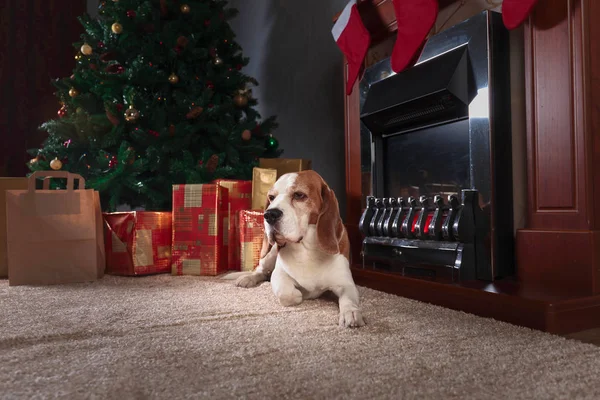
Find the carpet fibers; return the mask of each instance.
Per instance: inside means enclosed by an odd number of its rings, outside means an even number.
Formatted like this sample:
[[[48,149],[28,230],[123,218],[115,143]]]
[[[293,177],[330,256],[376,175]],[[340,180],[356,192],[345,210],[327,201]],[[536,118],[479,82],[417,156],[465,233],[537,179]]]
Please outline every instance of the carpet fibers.
[[[337,303],[329,299],[311,300],[293,308],[283,308],[277,303],[268,282],[255,289],[235,288],[232,282],[204,277],[173,277],[164,275],[144,278],[107,277],[95,283],[47,287],[9,287],[6,281],[0,281],[0,399],[42,398],[149,399],[206,398],[211,399],[251,398],[346,399],[595,399],[600,398],[600,348],[591,345],[474,316],[359,287],[367,326],[351,330],[337,327]]]

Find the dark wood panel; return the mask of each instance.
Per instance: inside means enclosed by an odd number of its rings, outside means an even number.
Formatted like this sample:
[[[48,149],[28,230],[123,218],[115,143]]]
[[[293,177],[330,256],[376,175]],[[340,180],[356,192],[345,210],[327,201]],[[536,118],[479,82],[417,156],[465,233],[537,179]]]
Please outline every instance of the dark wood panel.
[[[483,317],[491,318],[521,326],[557,334],[566,334],[600,326],[600,296],[579,297],[566,294],[561,295],[554,291],[510,281],[487,284],[482,287],[480,282],[474,282],[470,288],[468,283],[463,285],[452,285],[410,278],[367,270],[355,266],[352,271],[355,282],[359,285],[424,302],[470,313]]]
[[[592,175],[591,180],[593,190],[589,190],[589,196],[587,200],[588,207],[593,216],[593,229],[600,229],[600,214],[598,205],[600,201],[600,24],[598,24],[598,15],[600,15],[600,2],[593,0],[584,1],[584,13],[583,21],[587,28],[584,32],[584,54],[586,58],[584,65],[585,71],[590,78],[584,82],[589,91],[583,94],[589,97],[584,110],[591,135],[591,140],[585,143],[587,150],[586,156],[592,160],[590,166]]]
[[[538,285],[547,288],[565,289],[582,296],[587,296],[598,293],[596,270],[599,266],[597,256],[599,243],[597,234],[587,231],[559,231],[519,230],[517,236],[516,256],[519,262],[518,275],[520,282],[531,285]]]
[[[359,285],[417,300],[445,307],[470,313],[484,317],[489,317],[519,325],[541,330],[547,330],[548,314],[547,303],[540,301],[489,291],[408,278],[397,275],[385,274],[358,268],[353,268],[354,281]],[[518,314],[513,311],[519,309]]]
[[[585,72],[583,68],[581,6],[579,1],[541,0],[525,30],[525,34],[527,142],[529,186],[528,228],[545,230],[558,229],[589,229],[587,204],[589,173],[588,160],[585,155],[587,131],[585,125],[583,78]]]
[[[532,136],[533,143],[532,149],[536,170],[534,185],[537,211],[543,210],[562,209],[575,210],[575,199],[575,136],[573,120],[574,109],[571,79],[572,75],[571,66],[571,27],[569,15],[569,5],[563,1],[554,1],[551,7],[542,7],[541,11],[535,14],[533,22],[550,18],[558,20],[558,24],[551,29],[546,30],[536,29],[532,31],[531,52],[531,59],[545,61],[533,63],[533,79],[535,83],[532,102],[533,129]],[[552,90],[563,95],[547,96],[551,84]]]
[[[51,83],[52,79],[70,75],[74,65],[75,50],[72,45],[83,31],[75,17],[85,12],[86,2],[82,0],[73,1],[53,0],[38,1],[34,0],[4,0],[0,9],[0,85],[2,92],[0,98],[0,118],[2,119],[0,159],[0,175],[23,176],[27,171],[25,163],[30,158],[25,151],[29,148],[37,147],[45,137],[45,133],[38,130],[39,125],[45,121],[56,116],[59,105],[53,94],[55,90]]]
[[[345,135],[346,189],[347,202],[346,213],[346,223],[352,225],[358,224],[361,211],[361,199],[362,195],[361,178],[360,124],[359,85],[358,80],[355,82],[352,93],[348,96],[345,95],[347,82],[347,62],[344,57],[344,99],[345,121]]]

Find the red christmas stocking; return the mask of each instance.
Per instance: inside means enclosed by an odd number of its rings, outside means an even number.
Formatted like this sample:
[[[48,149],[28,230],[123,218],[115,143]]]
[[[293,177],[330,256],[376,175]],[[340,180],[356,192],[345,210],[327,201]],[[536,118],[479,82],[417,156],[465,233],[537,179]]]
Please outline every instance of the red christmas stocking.
[[[351,94],[355,82],[358,76],[368,49],[370,44],[370,35],[363,23],[357,9],[356,0],[350,0],[342,12],[332,29],[332,34],[337,44],[346,57],[348,64],[348,71],[346,91],[347,95]]]
[[[529,15],[533,9],[537,2],[537,0],[504,0],[502,6],[502,16],[505,27],[510,30],[514,29],[521,25]]]
[[[437,18],[438,12],[438,0],[393,0],[398,29],[397,37],[391,57],[391,66],[393,71],[397,73],[403,70],[414,60],[416,53],[420,50],[427,35],[432,28]]]

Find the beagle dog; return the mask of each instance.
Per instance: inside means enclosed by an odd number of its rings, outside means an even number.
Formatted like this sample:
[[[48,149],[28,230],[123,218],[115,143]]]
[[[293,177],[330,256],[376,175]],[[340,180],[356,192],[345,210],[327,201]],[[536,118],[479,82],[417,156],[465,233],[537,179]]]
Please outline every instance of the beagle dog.
[[[258,266],[251,272],[238,272],[227,275],[224,279],[236,279],[236,286],[247,288],[257,286],[262,282],[270,279],[273,291],[282,306],[294,306],[299,304],[305,299],[314,299],[329,291],[337,295],[339,304],[339,325],[345,327],[359,327],[365,324],[359,305],[359,294],[350,271],[350,244],[347,233],[340,216],[339,207],[336,196],[319,174],[312,170],[283,174],[269,191],[264,214],[265,234]]]

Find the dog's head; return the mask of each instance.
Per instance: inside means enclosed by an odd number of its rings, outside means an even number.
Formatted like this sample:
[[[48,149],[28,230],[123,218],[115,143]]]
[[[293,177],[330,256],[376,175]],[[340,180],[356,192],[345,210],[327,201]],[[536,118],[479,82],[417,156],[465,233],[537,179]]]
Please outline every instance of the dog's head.
[[[265,256],[270,250],[271,246],[277,243],[280,248],[289,243],[300,243],[306,235],[310,225],[316,225],[317,241],[322,251],[331,254],[336,254],[340,252],[340,242],[344,233],[344,227],[340,216],[338,203],[334,193],[319,174],[312,170],[302,171],[303,172],[285,174],[280,177],[268,193],[268,197],[264,215],[265,223],[265,237],[261,253],[261,257]]]

